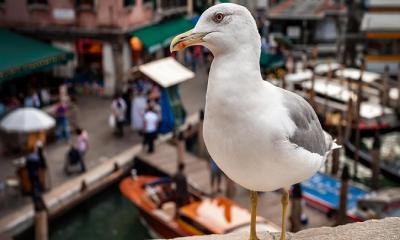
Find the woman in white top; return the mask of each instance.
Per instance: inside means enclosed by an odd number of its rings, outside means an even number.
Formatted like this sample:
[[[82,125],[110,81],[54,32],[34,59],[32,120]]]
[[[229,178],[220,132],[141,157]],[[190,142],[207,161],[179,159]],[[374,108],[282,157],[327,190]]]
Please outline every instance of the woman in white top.
[[[144,121],[143,119],[146,108],[147,103],[147,99],[144,95],[142,91],[139,91],[133,99],[132,101],[131,108],[131,126],[133,130],[143,130]]]

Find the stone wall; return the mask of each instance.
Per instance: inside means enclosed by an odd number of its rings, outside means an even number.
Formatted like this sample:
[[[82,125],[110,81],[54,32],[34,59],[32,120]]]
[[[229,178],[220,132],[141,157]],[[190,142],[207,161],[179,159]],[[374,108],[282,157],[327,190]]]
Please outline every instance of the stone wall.
[[[287,233],[287,240],[400,240],[400,218],[386,218],[381,220],[372,220],[360,223],[355,223],[334,227],[326,227],[309,229],[294,233]],[[181,238],[177,238],[180,240],[248,240],[248,233],[231,233],[233,234],[221,235],[197,236]],[[259,240],[272,240],[279,239],[280,233],[258,233]]]

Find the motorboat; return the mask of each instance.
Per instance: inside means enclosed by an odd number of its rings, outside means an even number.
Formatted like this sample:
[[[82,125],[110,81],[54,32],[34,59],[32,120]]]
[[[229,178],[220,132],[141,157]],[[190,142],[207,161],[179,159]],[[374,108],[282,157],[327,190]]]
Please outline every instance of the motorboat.
[[[188,203],[176,209],[176,205],[174,201],[174,197],[173,183],[169,177],[160,177],[145,175],[140,176],[131,176],[122,180],[119,186],[121,193],[139,209],[142,223],[147,227],[152,237],[157,238],[172,238],[196,235],[213,234],[224,234],[239,231],[249,231],[250,219],[250,214],[248,210],[238,205],[233,201],[222,196],[212,197],[199,196],[189,191]],[[257,216],[257,230],[275,232],[279,231],[279,227],[264,218]]]

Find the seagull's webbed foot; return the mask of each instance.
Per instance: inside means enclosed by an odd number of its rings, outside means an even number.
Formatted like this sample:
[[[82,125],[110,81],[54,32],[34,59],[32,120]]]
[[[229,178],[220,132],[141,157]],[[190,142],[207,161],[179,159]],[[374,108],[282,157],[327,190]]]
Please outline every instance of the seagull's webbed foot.
[[[281,199],[282,209],[282,224],[280,240],[286,240],[286,218],[287,208],[289,201],[289,193],[287,189],[283,189],[283,194]]]
[[[256,191],[250,191],[251,209],[251,220],[250,231],[250,235],[249,240],[260,240],[257,238],[256,231],[256,212],[257,206],[258,196]]]

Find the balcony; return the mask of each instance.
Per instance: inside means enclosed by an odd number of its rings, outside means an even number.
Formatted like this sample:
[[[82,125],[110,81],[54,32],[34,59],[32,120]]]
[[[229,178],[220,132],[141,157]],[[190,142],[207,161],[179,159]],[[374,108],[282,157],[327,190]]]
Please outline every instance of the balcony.
[[[159,14],[161,18],[168,17],[173,15],[177,15],[186,13],[187,9],[187,0],[161,0],[163,1],[158,0],[156,3],[156,8],[157,14]]]

